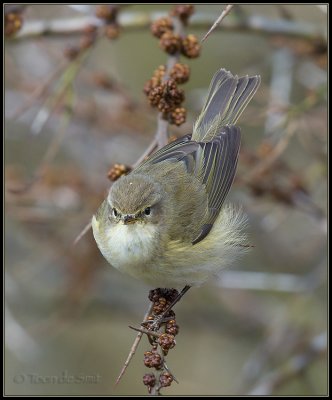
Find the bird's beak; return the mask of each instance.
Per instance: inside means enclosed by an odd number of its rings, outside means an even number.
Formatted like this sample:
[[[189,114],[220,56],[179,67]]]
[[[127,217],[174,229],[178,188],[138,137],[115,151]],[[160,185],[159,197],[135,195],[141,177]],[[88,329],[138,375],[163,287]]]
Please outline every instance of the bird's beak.
[[[131,214],[127,215],[124,215],[123,219],[123,223],[126,225],[128,224],[132,224],[136,222],[135,215],[130,215]]]

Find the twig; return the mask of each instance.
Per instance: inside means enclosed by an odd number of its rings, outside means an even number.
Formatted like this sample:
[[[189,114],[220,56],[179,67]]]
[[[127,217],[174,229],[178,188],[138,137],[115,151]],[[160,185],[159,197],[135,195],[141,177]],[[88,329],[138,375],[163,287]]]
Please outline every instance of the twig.
[[[87,49],[74,61],[70,63],[64,72],[61,79],[55,92],[52,96],[48,98],[44,107],[42,107],[32,123],[31,129],[34,134],[38,134],[42,129],[48,120],[58,104],[66,93],[79,71],[87,57],[91,49]]]
[[[65,62],[63,62],[52,72],[45,82],[44,82],[36,88],[33,92],[34,93],[29,94],[29,98],[19,107],[14,111],[10,118],[15,119],[17,118],[27,110],[35,101],[43,96],[46,92],[50,85],[58,76],[63,70],[64,66],[65,66]]]
[[[256,179],[269,169],[274,164],[278,161],[280,157],[288,146],[289,141],[297,129],[297,122],[295,118],[299,115],[312,108],[313,104],[311,99],[305,98],[302,102],[293,107],[289,109],[287,114],[281,123],[277,126],[275,126],[275,129],[284,129],[285,133],[279,140],[268,155],[268,157],[263,158],[261,162],[256,165],[255,168],[251,169],[249,173],[245,175],[244,180],[247,183],[249,183]],[[313,101],[317,102],[318,98]]]
[[[156,148],[157,146],[157,142],[156,137],[154,137],[150,144],[144,152],[132,166],[133,169],[140,165],[149,155],[151,155]]]
[[[51,141],[40,163],[29,180],[29,181],[25,183],[19,187],[8,187],[8,191],[15,194],[20,194],[24,193],[29,190],[36,183],[43,177],[46,168],[49,163],[53,160],[56,155],[65,136],[67,126],[70,120],[70,114],[66,113],[62,124],[59,128],[56,134]]]
[[[129,325],[129,328],[138,332],[140,332],[147,335],[153,336],[158,338],[162,335],[161,334],[153,331],[151,331],[147,329],[134,327]],[[145,322],[144,320],[143,322]]]
[[[223,28],[228,31],[255,32],[268,35],[283,35],[291,37],[299,37],[306,40],[312,40],[325,37],[322,29],[313,24],[282,19],[271,19],[264,16],[252,15],[244,18],[234,14],[233,18],[227,21]],[[32,37],[46,35],[62,35],[79,34],[83,32],[84,28],[88,25],[100,26],[102,22],[94,16],[84,17],[66,18],[41,21],[26,21],[21,30],[13,37],[8,40],[19,40]],[[122,27],[128,31],[131,29],[135,31],[148,28],[153,21],[161,17],[165,17],[168,13],[162,12],[127,11],[120,14],[118,21]],[[191,27],[206,29],[210,27],[215,21],[215,14],[198,12],[191,19]]]
[[[169,124],[168,121],[163,118],[163,113],[159,111],[158,116],[157,132],[155,136],[157,144],[157,148],[159,149],[165,146],[168,142],[168,128]],[[163,79],[164,82],[168,80],[170,72],[179,59],[181,54],[179,50],[178,52],[173,55],[169,55],[167,62],[166,70]],[[182,37],[184,36],[184,25],[182,21],[177,17],[172,17],[172,21],[174,25],[174,33]]]
[[[92,224],[90,221],[82,230],[77,236],[73,242],[73,246],[75,246],[87,232],[91,229],[92,225]]]
[[[119,375],[117,379],[116,378],[115,386],[119,383],[122,378],[134,355],[136,351],[143,334],[142,332],[138,332],[138,333],[134,342],[131,348],[128,356],[126,360],[122,369],[121,370]],[[143,319],[143,322],[147,320],[151,312],[153,307],[153,303],[150,303],[150,304],[146,313]]]
[[[228,15],[234,6],[235,5],[227,5],[218,18],[214,23],[207,33],[204,36],[201,41],[202,44],[210,35],[220,24],[224,18]]]
[[[268,374],[261,379],[258,384],[247,394],[253,396],[266,396],[270,395],[278,388],[290,380],[304,373],[314,360],[326,353],[327,337],[326,331],[312,338],[305,352],[292,357],[286,364],[275,371]]]

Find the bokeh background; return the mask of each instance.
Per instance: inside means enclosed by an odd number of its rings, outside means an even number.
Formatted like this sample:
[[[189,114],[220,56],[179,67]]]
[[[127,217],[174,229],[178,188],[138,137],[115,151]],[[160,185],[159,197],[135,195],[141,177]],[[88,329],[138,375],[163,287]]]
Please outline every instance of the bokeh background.
[[[141,381],[144,373],[143,354],[150,346],[144,337],[125,376],[115,389],[114,383],[136,335],[127,325],[138,325],[146,311],[148,289],[145,285],[112,269],[99,253],[90,230],[74,246],[73,241],[88,223],[110,186],[107,174],[114,163],[132,164],[142,155],[156,133],[157,112],[149,106],[142,89],[156,68],[168,59],[150,32],[148,20],[170,12],[171,5],[134,5],[120,8],[118,18],[120,32],[116,40],[105,37],[101,28],[96,41],[75,59],[75,53],[87,37],[85,25],[96,22],[94,6],[30,5],[21,9],[6,8],[5,81],[5,395],[142,395],[147,392]],[[179,381],[162,393],[173,395],[230,395],[261,394],[284,395],[323,395],[327,393],[327,257],[326,243],[327,181],[327,7],[322,5],[237,5],[203,44],[200,57],[180,60],[191,67],[191,79],[183,86],[186,96],[187,122],[179,127],[170,126],[170,134],[175,137],[188,133],[201,108],[212,74],[222,66],[237,74],[261,74],[261,87],[240,120],[243,140],[237,176],[228,200],[242,206],[249,219],[247,230],[253,249],[234,266],[221,274],[220,279],[188,292],[176,309],[180,331],[175,348],[169,352],[168,365]],[[196,11],[185,29],[201,38],[226,6],[222,5],[196,5]],[[47,25],[48,35],[40,28]]]

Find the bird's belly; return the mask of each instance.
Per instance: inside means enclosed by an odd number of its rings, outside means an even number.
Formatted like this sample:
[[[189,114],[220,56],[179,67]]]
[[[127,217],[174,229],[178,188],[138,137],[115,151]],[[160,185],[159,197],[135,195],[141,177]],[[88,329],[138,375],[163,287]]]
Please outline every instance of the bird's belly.
[[[111,264],[121,270],[127,270],[126,272],[130,273],[132,268],[137,268],[151,259],[155,253],[155,249],[157,236],[156,228],[152,225],[140,224],[120,225],[120,224],[108,230],[107,235],[107,245]]]

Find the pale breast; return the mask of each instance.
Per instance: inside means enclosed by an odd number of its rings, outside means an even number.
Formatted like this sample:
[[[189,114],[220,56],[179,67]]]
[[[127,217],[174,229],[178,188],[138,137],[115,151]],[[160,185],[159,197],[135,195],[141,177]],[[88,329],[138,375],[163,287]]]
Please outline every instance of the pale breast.
[[[121,224],[114,225],[106,230],[106,241],[108,248],[108,254],[110,261],[115,267],[120,269],[125,268],[125,269],[132,265],[142,264],[150,260],[155,251],[157,236],[157,228],[151,224],[138,224],[125,225]]]

